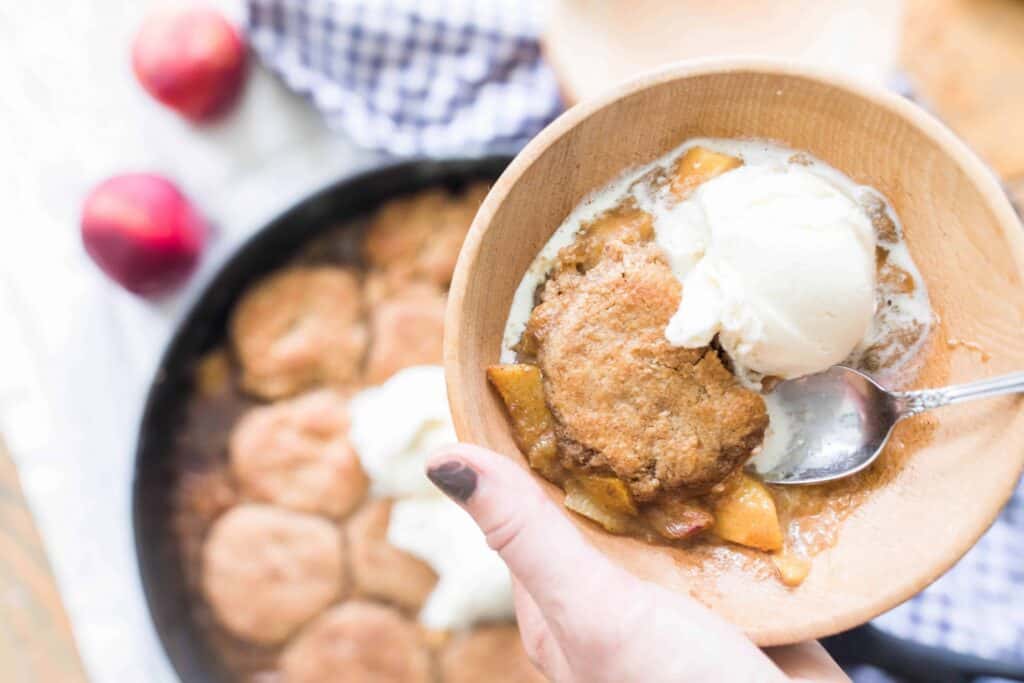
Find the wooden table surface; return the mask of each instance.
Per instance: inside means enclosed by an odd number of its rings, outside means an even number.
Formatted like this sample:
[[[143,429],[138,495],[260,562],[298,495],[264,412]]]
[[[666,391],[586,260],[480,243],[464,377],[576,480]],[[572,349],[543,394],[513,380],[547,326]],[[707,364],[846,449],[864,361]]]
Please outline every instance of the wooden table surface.
[[[15,468],[2,442],[0,442],[0,681],[7,683],[82,683],[86,680],[68,622],[52,575],[47,557],[20,488]]]
[[[1020,206],[1024,208],[1024,0],[908,0],[901,59],[923,100],[958,133],[965,138],[1002,177]],[[81,683],[86,680],[43,546],[21,493],[14,467],[0,442],[0,681],[7,683]]]
[[[923,99],[944,121],[967,141],[1001,176],[1015,197],[1018,207],[1024,208],[1024,0],[908,0],[901,59]]]

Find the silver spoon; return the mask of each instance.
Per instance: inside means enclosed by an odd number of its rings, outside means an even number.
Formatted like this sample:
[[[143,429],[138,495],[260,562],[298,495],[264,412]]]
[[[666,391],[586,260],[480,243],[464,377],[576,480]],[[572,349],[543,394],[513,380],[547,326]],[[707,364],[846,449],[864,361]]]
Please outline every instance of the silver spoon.
[[[759,473],[766,482],[778,484],[808,484],[825,482],[848,476],[869,466],[878,457],[897,422],[927,410],[965,401],[1024,391],[1024,372],[944,388],[905,392],[889,392],[862,372],[836,365],[825,372],[779,383],[766,398],[775,432],[768,437],[777,441],[771,447],[784,454],[768,471]]]

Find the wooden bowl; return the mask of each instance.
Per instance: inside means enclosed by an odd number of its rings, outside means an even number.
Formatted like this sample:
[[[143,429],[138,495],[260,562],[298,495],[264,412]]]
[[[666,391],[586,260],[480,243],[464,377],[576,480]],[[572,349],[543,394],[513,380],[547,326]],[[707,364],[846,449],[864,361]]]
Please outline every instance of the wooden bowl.
[[[579,200],[630,168],[650,161],[694,136],[765,138],[807,151],[888,197],[904,224],[908,244],[925,280],[938,321],[925,353],[918,386],[935,386],[1024,369],[1024,240],[1017,219],[995,178],[968,148],[932,117],[900,97],[796,65],[747,59],[681,63],[622,85],[600,98],[573,107],[538,135],[504,172],[481,207],[461,254],[451,291],[446,330],[446,365],[451,407],[459,439],[493,449],[527,466],[513,441],[502,404],[485,379],[484,367],[498,361],[503,329],[514,290],[539,249]],[[744,629],[759,645],[775,645],[833,634],[870,619],[915,594],[953,565],[986,530],[1010,495],[1024,463],[1024,413],[1019,398],[1009,397],[948,408],[910,420],[899,428],[880,464],[892,472],[845,521],[833,546],[815,556],[809,578],[792,590],[771,577],[734,567],[707,569],[683,549],[656,546],[606,533],[570,514],[589,540],[636,575],[691,594]],[[551,498],[561,501],[562,492],[544,481]]]

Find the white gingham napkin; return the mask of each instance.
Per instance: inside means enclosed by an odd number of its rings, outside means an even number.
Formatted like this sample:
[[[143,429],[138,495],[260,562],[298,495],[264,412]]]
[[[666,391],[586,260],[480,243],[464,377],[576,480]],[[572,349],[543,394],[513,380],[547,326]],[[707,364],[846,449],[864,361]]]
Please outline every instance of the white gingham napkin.
[[[1020,663],[1024,663],[1024,485],[1018,484],[1017,490],[994,524],[972,550],[953,568],[928,588],[906,603],[876,619],[875,625],[889,632],[924,644],[988,658]]]
[[[263,62],[295,90],[308,97],[332,127],[342,129],[359,145],[397,155],[449,155],[518,149],[562,109],[554,74],[542,60],[537,39],[541,23],[541,4],[535,0],[246,0],[247,26],[251,45]]]
[[[262,61],[295,90],[309,98],[331,126],[346,131],[358,144],[398,155],[445,155],[515,148],[523,144],[562,109],[555,78],[542,59],[537,39],[542,24],[539,0],[246,0],[250,42]],[[1024,660],[1024,492],[1022,488],[990,531],[962,562],[922,594],[878,619],[876,625],[896,635],[923,643],[992,658]],[[909,83],[896,81],[892,86],[909,95]]]

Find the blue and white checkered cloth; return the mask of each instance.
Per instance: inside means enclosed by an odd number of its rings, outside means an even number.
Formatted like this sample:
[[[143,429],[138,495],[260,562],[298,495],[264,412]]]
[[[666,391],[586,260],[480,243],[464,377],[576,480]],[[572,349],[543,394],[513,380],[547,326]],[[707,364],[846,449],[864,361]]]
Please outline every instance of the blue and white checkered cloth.
[[[252,47],[264,63],[295,90],[309,98],[331,126],[345,131],[359,145],[397,155],[452,155],[518,149],[561,111],[561,103],[554,75],[542,59],[537,38],[541,23],[541,6],[533,0],[246,0],[248,32]]]
[[[955,567],[924,591],[906,603],[876,619],[875,625],[893,634],[925,644],[988,658],[1024,664],[1024,484],[1019,484],[1017,490],[994,524],[977,544]]]
[[[540,0],[246,0],[250,43],[263,62],[295,90],[309,98],[331,126],[344,130],[360,145],[398,155],[449,155],[513,149],[523,144],[560,112],[561,104],[554,75],[542,59],[537,39],[542,24]],[[1024,659],[1024,492],[1021,488],[991,530],[960,564],[921,594],[877,620],[876,625],[896,635],[932,645],[991,658]]]

